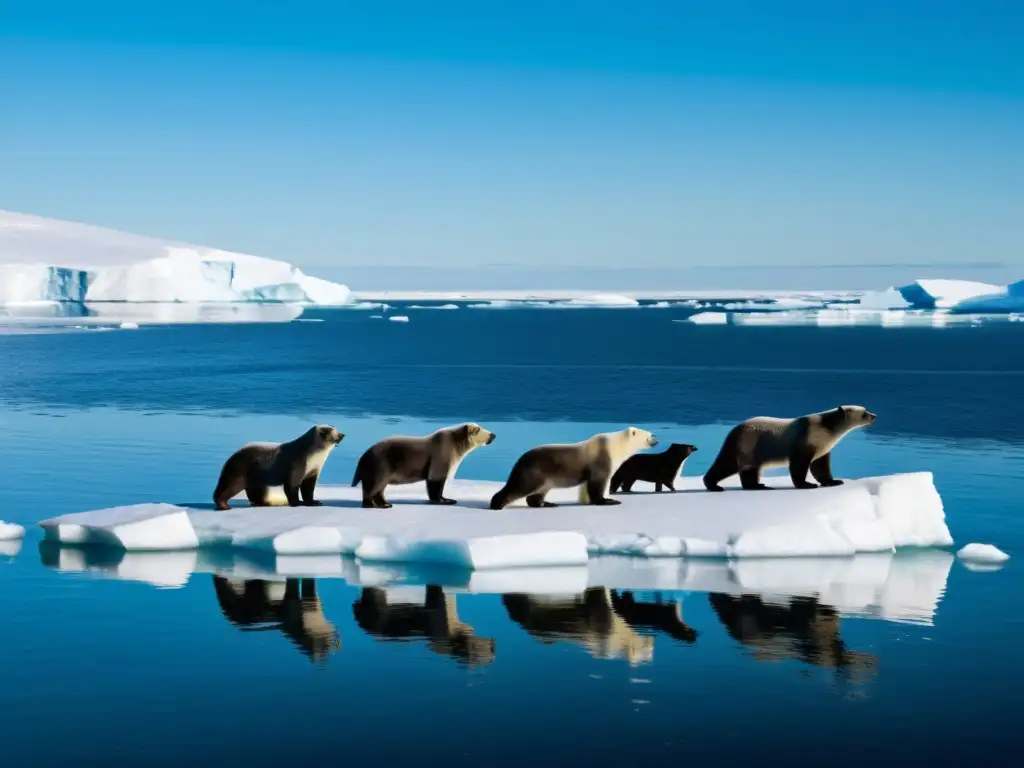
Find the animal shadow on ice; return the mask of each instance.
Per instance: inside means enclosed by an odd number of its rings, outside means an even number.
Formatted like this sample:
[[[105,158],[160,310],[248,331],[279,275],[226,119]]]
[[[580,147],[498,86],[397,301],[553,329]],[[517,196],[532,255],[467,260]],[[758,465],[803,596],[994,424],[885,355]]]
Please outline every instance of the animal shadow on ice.
[[[632,667],[653,660],[654,644],[653,634],[662,633],[687,644],[696,642],[698,633],[682,621],[681,606],[675,603],[637,601],[632,591],[614,592],[602,587],[592,587],[573,597],[553,597],[511,592],[502,596],[502,602],[510,619],[543,644],[567,641],[581,646],[594,658],[608,660],[624,658]]]
[[[733,595],[709,592],[708,599],[712,610],[730,636],[748,651],[755,660],[763,662],[799,661],[804,664],[834,671],[838,677],[856,683],[864,682],[875,675],[877,667],[877,655],[849,649],[841,638],[839,614],[835,609],[812,597],[795,597],[781,604],[768,603],[758,594]]]
[[[340,634],[335,626],[325,617],[314,579],[288,578],[283,583],[256,579],[246,580],[212,576],[213,585],[220,611],[229,622],[244,632],[278,631],[285,635],[299,651],[313,662],[320,663],[341,648]]]
[[[385,642],[425,640],[427,648],[438,655],[452,657],[457,663],[470,667],[483,666],[494,662],[496,653],[494,639],[477,635],[473,627],[462,621],[458,615],[455,595],[446,593],[441,586],[427,585],[423,604],[389,602],[386,590],[374,587],[365,587],[353,604],[353,615],[358,626],[370,636]]]

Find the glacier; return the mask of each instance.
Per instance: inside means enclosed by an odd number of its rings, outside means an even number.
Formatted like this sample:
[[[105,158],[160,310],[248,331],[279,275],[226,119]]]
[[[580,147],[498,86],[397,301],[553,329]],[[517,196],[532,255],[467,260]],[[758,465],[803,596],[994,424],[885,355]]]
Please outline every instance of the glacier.
[[[625,555],[646,558],[712,557],[717,558],[847,556],[870,552],[892,552],[905,547],[940,547],[952,544],[941,499],[928,472],[848,480],[845,485],[808,491],[793,489],[786,476],[764,478],[779,490],[762,493],[735,491],[718,494],[705,492],[699,478],[679,478],[677,493],[638,492],[616,496],[622,504],[599,508],[575,503],[574,488],[550,493],[559,508],[530,510],[520,502],[501,511],[488,510],[486,505],[501,483],[455,479],[446,487],[459,506],[443,507],[426,504],[423,483],[393,488],[388,497],[394,506],[386,511],[361,509],[359,490],[344,486],[321,486],[316,493],[325,506],[294,508],[269,507],[251,508],[244,501],[228,511],[215,511],[210,504],[186,505],[147,503],[62,515],[39,522],[47,539],[67,544],[106,544],[129,551],[191,550],[207,547],[260,550],[281,555],[348,555],[369,563],[415,563],[480,570],[516,567],[580,566],[596,555]],[[271,503],[284,501],[280,489],[271,489]],[[738,489],[735,479],[725,487]]]
[[[261,257],[146,237],[99,227],[0,210],[0,305],[48,302],[87,303],[129,302],[134,303],[225,303],[248,302],[333,306],[348,306],[354,302],[349,286],[310,276],[289,263]]]

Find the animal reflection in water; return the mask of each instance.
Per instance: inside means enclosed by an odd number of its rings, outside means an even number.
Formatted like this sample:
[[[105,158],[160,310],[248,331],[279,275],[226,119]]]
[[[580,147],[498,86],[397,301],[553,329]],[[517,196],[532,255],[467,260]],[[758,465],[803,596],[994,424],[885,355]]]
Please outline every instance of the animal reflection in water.
[[[353,611],[356,622],[367,633],[385,641],[404,641],[414,639],[427,639],[427,648],[440,655],[449,656],[471,667],[489,664],[495,659],[495,639],[477,636],[472,627],[459,619],[454,595],[446,594],[441,587],[432,585],[427,586],[423,605],[412,603],[389,603],[386,592],[379,588],[367,587],[362,590],[360,596],[353,604]]]
[[[695,642],[698,633],[683,622],[678,603],[650,603],[637,601],[631,592],[613,593],[602,587],[593,587],[574,597],[550,597],[516,593],[503,595],[502,601],[510,618],[531,635],[546,644],[566,639],[580,644],[595,658],[606,659],[624,658],[632,665],[645,663],[653,659],[654,641],[651,632],[661,632],[687,643]]]
[[[287,579],[284,583],[259,580],[243,580],[214,576],[213,581],[218,603],[224,616],[243,631],[279,631],[289,638],[301,652],[314,662],[320,662],[341,648],[340,634],[324,615],[314,579]]]
[[[731,637],[750,649],[754,658],[761,661],[774,662],[790,659],[836,671],[844,677],[861,680],[874,675],[878,658],[873,654],[848,649],[840,636],[840,619],[835,609],[820,603],[816,598],[799,597],[789,600],[788,604],[768,604],[756,595],[736,596],[711,592],[709,599],[711,607]]]

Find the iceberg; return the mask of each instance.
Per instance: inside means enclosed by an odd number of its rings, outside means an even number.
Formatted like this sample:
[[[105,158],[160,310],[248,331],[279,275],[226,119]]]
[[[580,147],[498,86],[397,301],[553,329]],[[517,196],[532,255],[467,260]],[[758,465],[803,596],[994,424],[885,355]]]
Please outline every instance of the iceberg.
[[[576,504],[573,488],[552,492],[549,497],[561,506],[551,509],[530,509],[519,502],[501,511],[488,510],[488,502],[501,483],[455,479],[449,483],[450,494],[460,505],[441,507],[427,504],[422,483],[391,489],[391,510],[361,509],[359,489],[323,485],[317,492],[325,506],[295,508],[238,506],[230,511],[215,511],[209,505],[139,504],[64,515],[39,522],[47,539],[68,544],[106,544],[129,551],[185,550],[208,547],[261,550],[279,555],[349,555],[368,563],[417,563],[478,570],[502,568],[582,565],[595,555],[626,555],[647,558],[713,557],[718,558],[839,556],[912,547],[944,547],[953,543],[931,473],[920,472],[846,481],[845,485],[808,491],[793,489],[787,476],[767,476],[764,481],[779,490],[757,493],[739,491],[735,478],[723,484],[733,491],[716,494],[704,491],[700,478],[680,478],[676,493],[636,492],[617,496],[621,505],[598,507]],[[271,504],[283,504],[281,489],[271,489]]]
[[[324,306],[347,306],[353,301],[349,287],[310,276],[288,263],[256,256],[150,238],[82,224],[0,211],[0,304],[29,304],[43,302],[97,303],[120,302],[155,303],[223,303],[244,302],[287,303]]]
[[[990,293],[973,296],[963,299],[952,307],[951,311],[957,313],[988,314],[1006,314],[1024,312],[1024,279]]]
[[[880,292],[869,292],[862,295],[857,306],[864,309],[949,309],[976,297],[999,293],[1005,289],[1000,286],[974,281],[943,279],[921,279],[906,285],[890,288]]]

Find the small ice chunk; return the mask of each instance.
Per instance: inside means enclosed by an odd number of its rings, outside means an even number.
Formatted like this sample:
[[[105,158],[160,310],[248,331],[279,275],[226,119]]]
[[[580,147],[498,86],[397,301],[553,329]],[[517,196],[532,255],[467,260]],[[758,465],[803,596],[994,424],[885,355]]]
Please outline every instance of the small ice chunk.
[[[120,323],[119,328],[124,329],[138,329],[139,327],[138,323],[129,321],[124,322]]]
[[[693,315],[688,318],[689,322],[696,324],[728,324],[728,314],[723,312],[700,312]]]
[[[1009,555],[992,545],[977,543],[971,543],[966,545],[958,551],[957,555],[962,561],[983,564],[999,564],[1003,563],[1009,559]]]
[[[389,319],[391,322],[408,323],[410,319],[406,316],[397,315],[399,316],[390,316]]]
[[[22,539],[25,535],[25,527],[14,523],[9,523],[4,521],[0,521],[0,541],[9,541]]]

